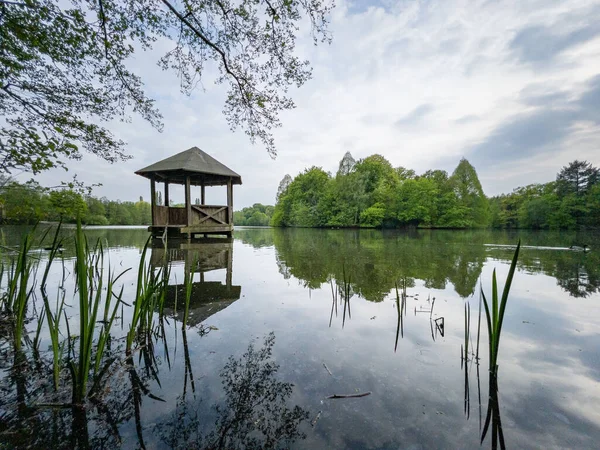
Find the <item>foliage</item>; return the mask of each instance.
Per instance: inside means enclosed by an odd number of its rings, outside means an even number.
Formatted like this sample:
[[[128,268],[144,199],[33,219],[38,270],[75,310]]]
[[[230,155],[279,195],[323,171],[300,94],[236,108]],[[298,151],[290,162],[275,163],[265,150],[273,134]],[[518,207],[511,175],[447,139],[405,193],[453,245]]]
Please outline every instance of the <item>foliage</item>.
[[[335,177],[316,167],[306,170],[293,179],[283,178],[271,220],[272,226],[305,227],[356,227],[395,228],[399,227],[454,228],[485,228],[574,229],[582,227],[598,227],[600,223],[600,193],[599,170],[586,162],[575,161],[561,170],[555,181],[516,188],[512,193],[488,199],[484,193],[475,168],[463,157],[450,177],[443,170],[429,170],[421,175],[403,167],[394,168],[382,155],[373,155],[355,162],[348,151],[341,160]]]
[[[280,182],[276,196],[276,201],[278,201],[281,195],[284,194],[287,189],[292,181],[291,175],[287,174],[286,174]]]
[[[475,169],[463,159],[450,179],[446,172],[438,170],[428,172],[418,177],[413,171],[402,167],[395,168],[381,155],[372,155],[356,162],[348,151],[340,161],[338,173],[333,177],[319,168],[308,169],[293,179],[285,189],[280,188],[271,224],[275,226],[384,227],[420,226],[425,227],[482,227],[487,225],[487,199],[483,193]]]
[[[83,149],[111,162],[127,159],[123,143],[100,123],[119,118],[127,121],[131,112],[138,114],[158,129],[162,127],[160,114],[145,93],[141,77],[130,69],[135,52],[165,45],[172,47],[158,62],[162,70],[172,70],[178,75],[182,92],[189,95],[210,73],[216,73],[214,82],[229,85],[224,113],[232,129],[242,127],[253,143],[258,138],[272,155],[276,153],[271,129],[280,125],[279,112],[295,107],[287,92],[291,85],[301,86],[312,76],[309,63],[295,56],[295,44],[300,24],[308,25],[315,43],[329,40],[328,18],[332,5],[328,0],[218,1],[195,0],[175,3],[167,0],[74,0],[63,2],[51,0],[0,1],[0,4],[0,111],[5,120],[0,129],[0,171],[23,169],[36,173],[56,166],[66,167],[65,160],[81,158]]]
[[[66,223],[75,223],[79,218],[84,224],[95,225],[138,225],[151,223],[151,205],[141,199],[137,202],[129,202],[111,201],[105,198],[98,199],[89,195],[84,198],[80,193],[72,189],[50,190],[42,187],[33,181],[22,184],[13,181],[5,185],[0,191],[0,206],[2,210],[2,221],[10,223],[35,223],[39,221],[62,221]]]
[[[517,188],[511,193],[490,199],[490,218],[491,226],[498,228],[564,229],[576,229],[584,227],[597,227],[600,223],[600,196],[599,169],[594,167],[588,162],[575,160],[558,173],[555,181],[543,184],[534,184]]]
[[[274,207],[270,205],[263,205],[259,203],[255,203],[252,207],[248,207],[244,208],[240,211],[234,211],[234,225],[245,226],[268,226],[271,220],[274,211]]]

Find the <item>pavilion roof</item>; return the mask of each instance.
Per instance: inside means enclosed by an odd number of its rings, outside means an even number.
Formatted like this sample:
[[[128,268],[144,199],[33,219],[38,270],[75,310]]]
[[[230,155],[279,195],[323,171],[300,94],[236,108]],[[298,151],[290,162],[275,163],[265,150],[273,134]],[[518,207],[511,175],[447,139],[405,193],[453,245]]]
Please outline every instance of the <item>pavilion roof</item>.
[[[165,182],[177,184],[185,184],[186,177],[190,176],[190,184],[197,185],[203,184],[208,186],[215,185],[224,185],[231,179],[233,184],[242,184],[241,176],[196,146],[169,157],[137,171],[134,173],[159,182]]]

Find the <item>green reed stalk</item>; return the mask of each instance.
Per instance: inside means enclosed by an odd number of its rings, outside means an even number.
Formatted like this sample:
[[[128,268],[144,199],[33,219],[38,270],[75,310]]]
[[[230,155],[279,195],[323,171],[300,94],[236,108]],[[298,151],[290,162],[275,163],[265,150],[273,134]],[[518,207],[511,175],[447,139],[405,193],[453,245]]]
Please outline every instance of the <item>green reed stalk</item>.
[[[50,336],[53,356],[53,378],[55,390],[58,390],[61,364],[60,364],[62,352],[62,348],[59,341],[60,321],[63,312],[65,299],[65,292],[58,289],[59,300],[57,301],[54,313],[52,311],[47,293],[47,280],[51,266],[58,253],[59,248],[61,244],[59,238],[61,223],[56,229],[48,258],[40,286],[40,290],[44,304],[43,308]],[[64,283],[64,271],[62,283]],[[40,326],[42,322],[40,318],[39,322]]]
[[[492,282],[492,303],[490,305],[482,288],[481,293],[486,316],[486,320],[488,329],[489,343],[489,355],[490,353],[489,367],[491,372],[495,373],[497,369],[497,362],[502,326],[507,302],[517,263],[520,247],[520,239],[514,254],[501,298],[499,298],[498,293],[497,279],[495,270],[493,271]]]
[[[44,309],[49,331],[51,342],[53,357],[53,378],[55,390],[58,390],[61,365],[60,362],[61,361],[62,349],[59,339],[60,321],[64,308],[65,294],[59,290],[60,299],[57,303],[54,314],[51,310],[48,297],[43,290],[42,294],[44,305]]]
[[[196,265],[196,261],[193,261],[188,271],[187,269],[184,276],[185,298],[185,304],[183,320],[182,326],[184,329],[187,325],[187,323],[189,316],[189,308],[191,300],[193,284],[193,276],[194,274],[193,269]]]
[[[80,327],[78,365],[71,361],[70,368],[73,380],[73,404],[81,404],[87,395],[87,386],[92,359],[93,341],[96,319],[101,298],[103,285],[101,270],[103,262],[103,250],[100,244],[100,249],[96,248],[95,252],[91,253],[80,223],[78,223],[75,237],[76,257],[75,269],[77,290],[79,299],[79,323]]]
[[[78,360],[76,365],[72,360],[69,365],[73,381],[73,404],[82,404],[88,394],[87,389],[90,373],[93,364],[93,376],[96,381],[102,374],[100,367],[110,330],[115,318],[122,295],[123,289],[117,295],[114,291],[114,285],[127,270],[115,277],[109,266],[105,289],[104,270],[104,247],[99,239],[91,251],[88,242],[78,222],[75,239],[76,257],[75,267],[76,277],[76,291],[78,295],[80,308],[79,321],[80,330]],[[104,318],[96,346],[94,346],[94,337],[99,309],[101,303],[104,303]],[[116,297],[116,303],[112,304],[112,297]],[[70,343],[70,329],[68,338]]]
[[[106,347],[106,343],[110,335],[110,331],[114,322],[119,306],[122,303],[123,285],[118,294],[115,294],[114,289],[115,284],[129,269],[125,270],[115,277],[114,273],[111,269],[109,263],[106,294],[104,302],[104,311],[101,331],[100,331],[96,348],[96,357],[94,367],[94,378],[98,377],[100,372],[100,364]],[[116,299],[111,311],[111,304],[113,297]]]
[[[151,265],[145,266],[147,251],[150,241],[150,237],[146,243],[142,252],[138,269],[138,274],[134,304],[133,314],[129,331],[127,335],[126,350],[126,354],[130,355],[134,339],[136,335],[136,330],[140,332],[147,329],[151,326],[153,314],[155,307],[161,308],[160,303],[164,304],[163,293],[163,289],[166,293],[167,281],[164,280],[165,276],[165,272],[161,269],[155,275]]]
[[[33,240],[33,230],[23,236],[16,260],[12,263],[7,275],[8,288],[4,298],[4,302],[3,307],[12,319],[13,331],[13,343],[15,352],[20,352],[22,345],[22,337],[25,326],[25,317],[27,310],[27,304],[33,292],[33,287],[28,285],[34,270],[34,263],[29,256],[29,252],[31,248]]]
[[[481,293],[486,316],[489,340],[489,399],[487,412],[481,438],[481,443],[484,440],[491,422],[492,426],[492,448],[497,448],[497,443],[499,439],[501,449],[505,448],[502,427],[500,417],[500,412],[498,398],[498,366],[497,362],[502,326],[510,289],[516,268],[520,247],[520,241],[519,239],[511,264],[502,295],[503,296],[499,297],[497,284],[496,271],[493,271],[492,282],[492,304],[490,305],[482,289]]]
[[[145,264],[146,256],[150,238],[148,238],[142,252],[138,268],[138,272],[136,288],[136,294],[134,302],[134,309],[129,331],[127,335],[126,346],[126,351],[127,355],[131,355],[131,350],[136,331],[135,331],[139,323],[141,317],[143,304],[147,295],[148,288],[147,284],[148,276]]]

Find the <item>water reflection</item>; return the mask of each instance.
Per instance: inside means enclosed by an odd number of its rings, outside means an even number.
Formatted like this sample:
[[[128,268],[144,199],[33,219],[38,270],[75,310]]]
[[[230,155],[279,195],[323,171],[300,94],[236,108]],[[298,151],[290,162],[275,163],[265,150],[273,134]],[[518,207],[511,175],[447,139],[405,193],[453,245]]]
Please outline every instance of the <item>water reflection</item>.
[[[113,448],[121,446],[129,423],[134,427],[138,448],[145,448],[148,441],[155,443],[157,438],[171,448],[236,449],[288,448],[293,442],[306,437],[300,426],[310,417],[308,411],[297,405],[290,405],[294,384],[278,380],[279,365],[274,362],[272,354],[276,335],[271,331],[258,349],[252,340],[241,357],[230,356],[220,373],[224,398],[207,407],[194,395],[190,397],[187,388],[187,372],[182,393],[176,398],[175,407],[166,415],[162,415],[152,427],[144,423],[144,404],[148,401],[166,401],[151,393],[148,384],[152,379],[160,386],[159,372],[151,373],[144,370],[144,358],[137,362],[132,356],[125,357],[123,345],[119,346],[118,353],[123,357],[104,378],[103,385],[87,407],[72,407],[58,402],[46,380],[50,373],[42,368],[49,363],[43,360],[39,370],[32,367],[29,359],[21,355],[19,365],[12,367],[10,376],[4,378],[0,384],[4,395],[0,404],[0,436],[3,448]],[[184,353],[189,356],[188,341],[183,338]],[[205,420],[212,415],[215,419],[213,424]]]
[[[592,235],[583,233],[551,232],[539,233],[527,231],[511,232],[487,231],[465,231],[421,230],[412,232],[367,230],[264,229],[254,230],[236,230],[236,238],[257,248],[272,245],[276,248],[278,270],[285,279],[296,278],[306,288],[317,289],[333,278],[341,283],[343,279],[343,269],[353,277],[352,287],[360,296],[370,301],[381,302],[394,287],[395,280],[407,278],[409,288],[414,285],[415,280],[422,280],[427,289],[444,289],[449,283],[459,296],[466,298],[473,294],[484,264],[488,258],[510,261],[513,250],[486,246],[483,244],[514,244],[518,239],[530,246],[567,247],[574,242],[594,240]],[[573,297],[585,297],[600,291],[600,250],[586,253],[564,250],[545,250],[527,249],[522,252],[517,268],[533,273],[542,273],[556,278],[558,285]]]
[[[187,325],[196,326],[212,315],[227,307],[240,298],[241,294],[241,286],[232,285],[233,244],[231,240],[221,239],[207,239],[200,243],[192,243],[175,241],[168,246],[156,245],[152,247],[150,263],[154,267],[164,267],[167,271],[179,267],[183,268],[183,273],[191,273],[193,278]],[[174,276],[167,289],[165,305],[165,312],[173,316],[177,316],[177,301],[181,310],[186,294],[181,275],[178,281]],[[224,283],[220,281],[209,281],[204,278],[208,272],[225,269],[225,278]]]
[[[230,357],[227,363],[219,373],[225,394],[224,402],[212,405],[211,409],[216,415],[213,427],[207,427],[205,422],[198,413],[199,401],[195,399],[187,401],[185,391],[178,399],[176,408],[170,416],[157,424],[161,440],[172,448],[233,449],[262,449],[287,448],[298,439],[304,439],[305,435],[298,427],[309,418],[309,412],[297,405],[292,408],[287,406],[293,391],[293,384],[280,381],[276,378],[279,367],[271,358],[276,335],[272,332],[265,339],[262,347],[257,350],[251,342],[246,352],[239,358]]]

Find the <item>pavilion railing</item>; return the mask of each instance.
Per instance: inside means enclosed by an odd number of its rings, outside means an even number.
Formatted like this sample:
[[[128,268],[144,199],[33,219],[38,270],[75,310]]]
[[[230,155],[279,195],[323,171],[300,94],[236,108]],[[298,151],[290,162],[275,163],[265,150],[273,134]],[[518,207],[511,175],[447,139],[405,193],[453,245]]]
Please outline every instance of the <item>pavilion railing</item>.
[[[231,225],[230,218],[229,207],[220,205],[191,205],[191,216],[188,223],[187,210],[185,207],[171,207],[155,205],[153,211],[153,226],[183,226],[204,227],[227,226]]]

